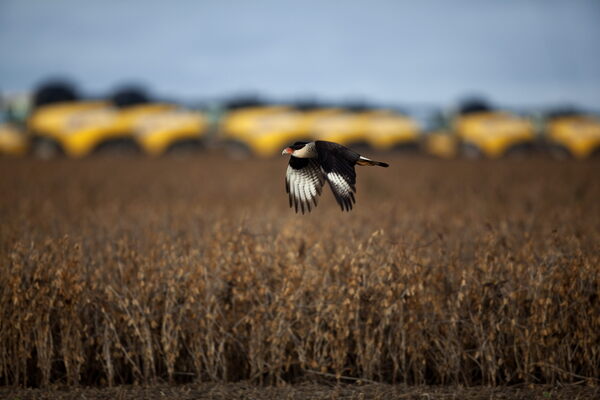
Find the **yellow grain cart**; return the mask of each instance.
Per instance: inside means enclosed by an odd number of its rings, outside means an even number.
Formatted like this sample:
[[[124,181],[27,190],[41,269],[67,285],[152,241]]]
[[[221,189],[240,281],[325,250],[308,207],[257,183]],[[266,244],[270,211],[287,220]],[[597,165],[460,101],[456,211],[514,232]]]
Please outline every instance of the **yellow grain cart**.
[[[288,111],[289,107],[279,106],[252,106],[232,110],[226,113],[220,124],[221,135],[225,138],[245,138],[255,125],[255,120],[261,116]]]
[[[322,140],[334,142],[347,145],[367,142],[367,131],[371,116],[371,112],[361,112],[341,111],[324,117],[317,120],[313,125],[312,133],[315,140]]]
[[[28,152],[30,144],[30,138],[26,133],[15,125],[10,123],[0,123],[0,154],[15,156],[20,156],[24,155]]]
[[[77,102],[64,102],[45,105],[36,109],[28,119],[28,129],[33,133],[35,137],[52,141],[59,145],[66,155],[73,157],[82,157],[88,155],[100,144],[107,141],[129,136],[127,132],[121,131],[115,123],[118,113],[109,103],[100,101],[79,101]]]
[[[408,117],[384,110],[355,112],[333,107],[316,108],[304,110],[283,106],[261,106],[234,110],[226,116],[221,124],[222,138],[243,143],[255,154],[262,156],[269,156],[278,154],[282,147],[297,140],[325,140],[348,145],[355,143],[365,143],[379,149],[389,149],[400,144],[417,143],[419,132],[418,125]]]
[[[384,110],[379,110],[366,113],[368,117],[366,127],[366,142],[375,149],[382,150],[387,150],[401,146],[413,145],[418,143],[420,136],[420,128],[418,123],[408,116]]]
[[[164,153],[170,148],[178,143],[187,142],[199,143],[206,134],[208,127],[207,118],[201,113],[182,109],[171,103],[143,103],[127,106],[119,109],[117,117],[114,123],[117,130],[121,132],[127,132],[144,152],[151,155],[159,155]]]
[[[315,108],[302,111],[300,115],[302,117],[298,120],[298,124],[297,128],[299,136],[305,138],[312,138],[317,127],[322,121],[343,113],[345,111],[341,108],[329,107],[324,107],[322,108]]]
[[[552,119],[547,123],[546,130],[546,138],[552,144],[557,145],[567,150],[571,156],[580,159],[588,157],[597,150],[600,149],[600,118],[590,115],[574,114],[557,117]]]
[[[208,131],[208,121],[205,115],[199,112],[175,108],[169,108],[143,114],[138,114],[136,119],[131,122],[131,127],[135,140],[146,153],[152,155],[159,155],[164,153],[169,149],[176,145],[184,143],[193,143],[198,144]]]
[[[221,122],[221,138],[226,141],[240,143],[249,149],[253,154],[264,157],[272,156],[279,153],[283,147],[294,141],[305,137],[303,130],[303,113],[292,108],[284,106],[253,106],[230,111]]]
[[[457,136],[464,145],[473,147],[482,154],[490,158],[497,158],[505,155],[508,150],[517,146],[527,144],[532,144],[535,139],[535,133],[533,125],[528,119],[507,112],[499,111],[481,111],[458,116],[455,118],[453,126]]]
[[[459,149],[457,137],[452,132],[445,130],[436,130],[438,131],[433,131],[426,134],[423,143],[423,148],[426,153],[439,158],[451,159],[456,157]]]

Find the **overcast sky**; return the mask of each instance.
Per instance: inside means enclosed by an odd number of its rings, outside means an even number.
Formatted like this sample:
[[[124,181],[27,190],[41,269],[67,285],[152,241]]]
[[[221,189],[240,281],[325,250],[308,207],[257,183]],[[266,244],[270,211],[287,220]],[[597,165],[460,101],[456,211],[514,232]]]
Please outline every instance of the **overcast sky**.
[[[507,0],[499,1],[466,0],[448,1],[261,1],[160,1],[0,0],[0,91],[16,91],[29,89],[48,76],[68,76],[89,94],[105,93],[121,83],[131,81],[145,83],[156,94],[190,99],[220,96],[246,91],[256,91],[272,97],[316,96],[331,100],[360,97],[380,102],[447,104],[469,94],[484,94],[497,103],[517,106],[568,103],[600,109],[600,1]]]

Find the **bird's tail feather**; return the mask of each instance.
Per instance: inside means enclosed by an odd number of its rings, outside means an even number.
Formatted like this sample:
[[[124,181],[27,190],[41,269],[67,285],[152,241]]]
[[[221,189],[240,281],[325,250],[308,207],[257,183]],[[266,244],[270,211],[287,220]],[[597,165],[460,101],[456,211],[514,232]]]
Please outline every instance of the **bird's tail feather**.
[[[374,166],[389,167],[389,164],[382,162],[369,159],[361,156],[357,162],[358,165],[365,166]]]

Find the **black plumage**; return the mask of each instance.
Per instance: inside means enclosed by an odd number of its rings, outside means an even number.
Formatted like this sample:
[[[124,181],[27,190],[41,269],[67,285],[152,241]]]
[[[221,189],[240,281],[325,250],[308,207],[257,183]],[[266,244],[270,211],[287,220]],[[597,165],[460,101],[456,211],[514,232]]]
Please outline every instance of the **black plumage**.
[[[316,206],[325,180],[329,183],[335,198],[343,211],[350,211],[355,203],[356,181],[355,165],[375,165],[387,167],[388,164],[366,158],[340,144],[324,141],[317,141],[313,142],[296,142],[282,152],[291,156],[286,175],[286,191],[289,196],[290,207],[294,207],[297,212],[310,212],[312,205]]]

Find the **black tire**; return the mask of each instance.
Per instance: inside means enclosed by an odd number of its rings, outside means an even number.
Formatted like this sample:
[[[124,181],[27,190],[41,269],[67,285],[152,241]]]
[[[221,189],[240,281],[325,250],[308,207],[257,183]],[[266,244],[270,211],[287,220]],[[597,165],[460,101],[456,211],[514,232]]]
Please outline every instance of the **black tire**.
[[[96,145],[94,149],[93,149],[90,154],[99,155],[133,156],[141,154],[141,150],[137,144],[133,139],[128,137],[122,137],[102,141]]]
[[[235,140],[227,140],[222,143],[226,155],[231,158],[236,160],[240,160],[247,159],[254,156],[253,152],[249,145],[241,141]]]
[[[471,143],[465,142],[461,143],[460,151],[462,155],[462,156],[468,159],[481,159],[486,158],[485,155],[480,148],[475,145]]]
[[[32,143],[31,149],[33,156],[43,159],[52,159],[64,156],[64,151],[61,146],[58,142],[52,139],[44,137],[34,137]]]
[[[169,145],[165,152],[166,155],[181,156],[188,156],[196,154],[200,152],[205,147],[201,139],[186,139],[184,140],[179,140]]]

